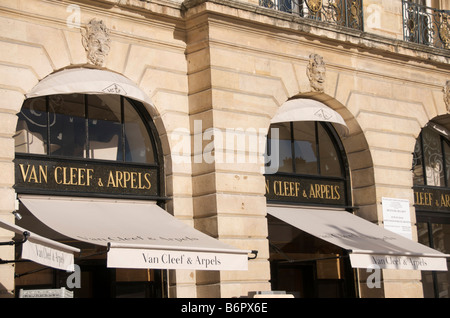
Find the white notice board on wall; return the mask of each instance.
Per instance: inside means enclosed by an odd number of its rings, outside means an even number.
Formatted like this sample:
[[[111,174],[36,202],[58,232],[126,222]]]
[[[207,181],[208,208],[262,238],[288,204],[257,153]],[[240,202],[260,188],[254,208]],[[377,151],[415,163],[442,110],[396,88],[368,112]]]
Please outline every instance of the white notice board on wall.
[[[409,203],[409,200],[403,199],[392,198],[388,198],[382,197],[383,216],[384,228],[412,240],[412,232]]]

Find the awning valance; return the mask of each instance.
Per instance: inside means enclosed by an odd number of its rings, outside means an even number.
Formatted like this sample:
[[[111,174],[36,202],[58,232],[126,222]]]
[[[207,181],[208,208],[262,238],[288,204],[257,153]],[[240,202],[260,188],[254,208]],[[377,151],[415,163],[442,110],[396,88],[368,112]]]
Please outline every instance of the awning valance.
[[[348,251],[352,267],[357,268],[371,268],[446,271],[448,266],[446,258],[450,256],[413,241],[345,211],[339,210],[313,209],[271,206],[267,208],[269,214],[299,229]]]
[[[64,235],[83,242],[109,247],[107,263],[108,267],[121,268],[143,268],[209,270],[248,270],[248,255],[252,251],[240,250],[211,237],[197,230],[172,216],[154,203],[147,201],[137,201],[66,197],[28,196],[20,196],[20,201],[42,222],[54,230]]]
[[[347,126],[341,115],[326,105],[316,100],[299,98],[286,101],[277,111],[271,122],[272,124],[284,122],[307,121],[320,121],[334,123],[338,125],[336,127],[342,135],[348,135],[348,130]]]
[[[25,97],[29,98],[59,94],[83,93],[84,94],[114,94],[128,97],[152,106],[152,103],[148,96],[133,82],[120,74],[109,71],[103,70],[83,68],[74,68],[72,69],[66,69],[49,75],[40,81]]]
[[[26,239],[22,245],[22,252],[21,257],[24,259],[30,260],[40,264],[58,269],[69,271],[74,271],[74,253],[80,253],[79,249],[54,241],[36,234],[23,228],[0,219],[0,228],[22,235],[26,234]]]

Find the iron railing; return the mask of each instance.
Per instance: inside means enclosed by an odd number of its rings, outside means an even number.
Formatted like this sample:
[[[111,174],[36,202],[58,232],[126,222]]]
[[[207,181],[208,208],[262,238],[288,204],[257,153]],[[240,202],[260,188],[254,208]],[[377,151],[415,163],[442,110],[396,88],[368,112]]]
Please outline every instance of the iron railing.
[[[404,40],[407,41],[434,47],[448,49],[450,48],[450,10],[440,10],[415,3],[410,1],[402,0],[403,4],[403,28]]]
[[[346,27],[361,30],[363,30],[363,7],[362,0],[259,0],[260,6],[298,15],[302,17]]]

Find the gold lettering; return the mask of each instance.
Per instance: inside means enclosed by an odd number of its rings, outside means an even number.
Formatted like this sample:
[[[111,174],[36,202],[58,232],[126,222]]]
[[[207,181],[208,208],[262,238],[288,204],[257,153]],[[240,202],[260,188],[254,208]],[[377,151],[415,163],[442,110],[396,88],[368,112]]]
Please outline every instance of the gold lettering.
[[[47,166],[42,167],[44,166],[39,165],[39,169],[40,181],[41,184],[42,180],[43,178],[46,184],[47,182]]]
[[[447,194],[442,194],[441,197],[441,206],[448,207],[450,207],[450,196]]]
[[[123,175],[124,174],[120,171],[116,171],[116,184],[118,188],[119,186],[123,188],[124,187],[122,183]]]
[[[79,168],[78,171],[78,185],[80,186],[84,186],[86,185],[85,176],[86,169],[84,168]]]
[[[28,181],[29,182],[33,181],[35,183],[39,183],[37,177],[35,166],[32,166],[31,169]]]
[[[128,187],[127,183],[131,180],[131,177],[130,172],[126,171],[123,172],[124,178],[124,188],[127,188]]]
[[[266,194],[269,194],[270,193],[269,186],[269,180],[266,180],[265,184]]]
[[[59,172],[62,168],[58,166],[58,167],[55,168],[54,173],[54,177],[55,181],[57,184],[61,184],[62,183],[61,179],[60,181],[58,177],[59,173]]]
[[[274,181],[273,186],[273,190],[275,191],[273,191],[275,195],[279,196],[279,194],[280,196],[279,191],[277,191],[277,184],[281,184],[281,182],[279,181]]]
[[[288,192],[289,190],[289,183],[285,181],[284,184],[284,194],[282,195],[286,196],[290,196]]]
[[[337,200],[341,199],[340,198],[339,188],[341,187],[337,186],[334,188],[336,196],[335,199]]]
[[[416,192],[415,195],[415,200],[417,205],[421,205],[432,206],[433,199],[432,194],[433,193],[423,192]]]
[[[26,171],[25,172],[24,166],[23,164],[19,164],[22,176],[23,181],[26,181],[26,178],[28,174],[29,166],[28,164],[27,167]]]
[[[297,198],[300,190],[300,184],[299,182],[295,182],[295,193],[296,193],[295,195]]]
[[[145,173],[144,177],[147,183],[146,187],[145,185],[144,188],[145,189],[150,189],[151,187],[151,183],[149,177],[150,179],[151,175],[150,173]]]
[[[117,179],[115,179],[113,174],[111,170],[109,173],[109,174],[107,186],[108,187],[112,186],[112,187],[116,188],[117,186],[116,182],[114,181]]]
[[[77,168],[72,168],[74,167],[70,168],[70,177],[69,181],[70,183],[68,184],[73,185],[77,185]]]
[[[137,172],[131,172],[131,183],[130,187],[133,189],[135,189],[138,187],[135,185],[136,181]]]
[[[94,170],[92,169],[87,169],[87,186],[90,186],[92,178],[93,178],[93,174]]]
[[[43,180],[46,184],[47,182],[47,166],[42,166],[40,164],[37,170],[35,165],[27,165],[25,170],[24,165],[25,164],[19,164],[23,181],[25,182],[42,183]]]

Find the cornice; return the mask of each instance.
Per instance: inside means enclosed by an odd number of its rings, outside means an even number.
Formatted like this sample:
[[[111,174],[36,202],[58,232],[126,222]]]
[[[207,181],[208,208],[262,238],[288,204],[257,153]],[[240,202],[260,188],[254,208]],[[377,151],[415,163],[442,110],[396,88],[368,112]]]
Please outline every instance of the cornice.
[[[234,0],[184,0],[181,8],[184,13],[185,18],[188,19],[207,13],[211,16],[226,16],[229,18],[244,20],[248,23],[252,23],[266,26],[265,30],[272,27],[274,31],[280,31],[282,28],[284,32],[300,33],[318,40],[329,44],[349,46],[362,51],[368,51],[382,55],[396,56],[404,59],[440,65],[448,64],[450,68],[450,50],[436,48],[391,38],[376,34],[313,20],[295,15],[266,8],[245,2]]]

